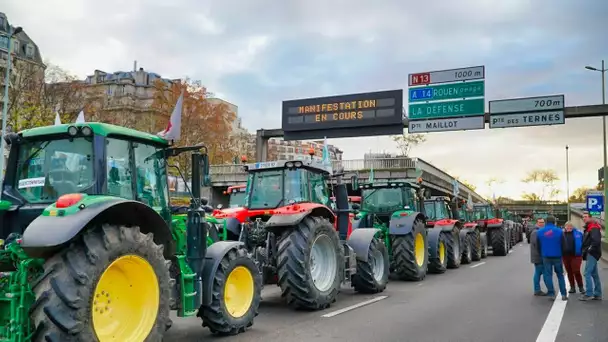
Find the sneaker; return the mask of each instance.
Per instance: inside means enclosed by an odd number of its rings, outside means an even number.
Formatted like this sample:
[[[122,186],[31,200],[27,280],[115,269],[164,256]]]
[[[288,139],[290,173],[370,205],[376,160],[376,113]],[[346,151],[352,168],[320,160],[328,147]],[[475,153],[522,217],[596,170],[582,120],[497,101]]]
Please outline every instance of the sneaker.
[[[600,296],[593,296],[592,299],[595,300],[601,301],[602,299],[602,297]]]
[[[561,295],[563,296],[561,297],[563,301],[567,301],[568,299],[569,298],[565,295]]]
[[[583,301],[588,301],[592,299],[594,297],[586,296],[588,295],[584,295],[578,298],[580,299],[578,300]]]
[[[548,294],[549,301],[550,300],[554,300],[556,299],[556,295],[554,294]]]
[[[567,292],[572,293],[576,293],[576,292],[575,288],[572,288]]]
[[[582,295],[583,294],[585,293],[585,289],[583,287],[579,287],[579,291]]]
[[[539,292],[535,292],[534,295],[535,296],[545,296],[548,294],[542,291],[537,291]]]

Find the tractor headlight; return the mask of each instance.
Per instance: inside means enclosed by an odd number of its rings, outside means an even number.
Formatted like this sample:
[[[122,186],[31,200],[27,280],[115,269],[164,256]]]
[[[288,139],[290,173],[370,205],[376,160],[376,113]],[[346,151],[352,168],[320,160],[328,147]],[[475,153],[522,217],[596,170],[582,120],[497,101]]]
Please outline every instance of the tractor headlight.
[[[287,168],[292,168],[294,167],[294,163],[292,162],[286,162],[285,165]]]
[[[67,131],[70,136],[76,136],[78,133],[78,128],[75,126],[69,126]]]
[[[89,126],[85,126],[81,128],[81,131],[84,136],[88,136],[87,137],[92,135],[92,130]]]
[[[302,165],[302,162],[298,161],[294,163],[295,167],[297,168],[302,167],[303,163]]]

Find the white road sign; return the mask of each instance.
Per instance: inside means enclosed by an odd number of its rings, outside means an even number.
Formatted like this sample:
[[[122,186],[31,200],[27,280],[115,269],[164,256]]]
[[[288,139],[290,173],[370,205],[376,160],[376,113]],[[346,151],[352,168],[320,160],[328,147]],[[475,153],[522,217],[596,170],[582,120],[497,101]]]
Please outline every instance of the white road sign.
[[[475,67],[471,67],[454,69],[419,73],[409,74],[409,86],[425,85],[432,84],[452,82],[472,80],[481,79],[485,78],[485,66],[477,66]]]
[[[506,114],[490,116],[490,121],[489,128],[501,128],[522,127],[533,126],[552,125],[565,124],[565,118],[563,109],[558,111],[538,112],[534,112],[511,114]]]
[[[476,117],[455,118],[449,119],[423,120],[409,121],[408,133],[416,133],[435,132],[450,131],[467,130],[484,129],[485,127],[484,116],[478,116]]]
[[[549,96],[544,96],[524,98],[489,101],[489,109],[490,115],[500,114],[541,111],[554,110],[559,110],[564,109],[565,106],[564,95],[553,95]]]

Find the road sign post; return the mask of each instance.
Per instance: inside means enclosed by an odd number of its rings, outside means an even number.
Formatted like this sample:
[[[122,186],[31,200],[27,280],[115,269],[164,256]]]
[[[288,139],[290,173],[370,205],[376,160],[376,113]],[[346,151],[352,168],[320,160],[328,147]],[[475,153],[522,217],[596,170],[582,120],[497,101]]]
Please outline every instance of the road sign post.
[[[438,132],[448,131],[485,129],[484,115],[485,111],[485,66],[478,66],[465,68],[410,74],[408,82],[409,86],[408,92],[409,106],[408,115],[409,121],[408,132],[413,133]]]
[[[600,217],[604,209],[604,195],[602,191],[588,191],[586,195],[586,209],[590,214],[591,216],[596,217]]]
[[[564,113],[565,103],[565,99],[564,95],[551,95],[545,96],[499,100],[489,102],[490,124],[490,128],[503,128],[522,127],[552,125],[565,124],[565,117]]]

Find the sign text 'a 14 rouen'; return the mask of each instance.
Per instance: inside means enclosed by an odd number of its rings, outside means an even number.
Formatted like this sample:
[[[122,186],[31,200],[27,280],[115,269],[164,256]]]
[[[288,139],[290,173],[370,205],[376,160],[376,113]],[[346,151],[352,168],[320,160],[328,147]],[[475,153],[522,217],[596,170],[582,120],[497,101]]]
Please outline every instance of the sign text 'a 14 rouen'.
[[[409,75],[408,101],[409,99],[408,114],[409,121],[408,132],[413,133],[451,131],[479,129],[485,128],[484,116],[485,110],[485,66],[471,67],[412,74]]]
[[[489,102],[490,121],[490,128],[503,128],[552,125],[565,124],[564,108],[565,108],[565,95],[549,95],[544,96],[499,100]]]
[[[285,140],[298,140],[365,136],[403,134],[403,90],[394,90],[325,97],[283,101],[282,108],[282,126]]]

